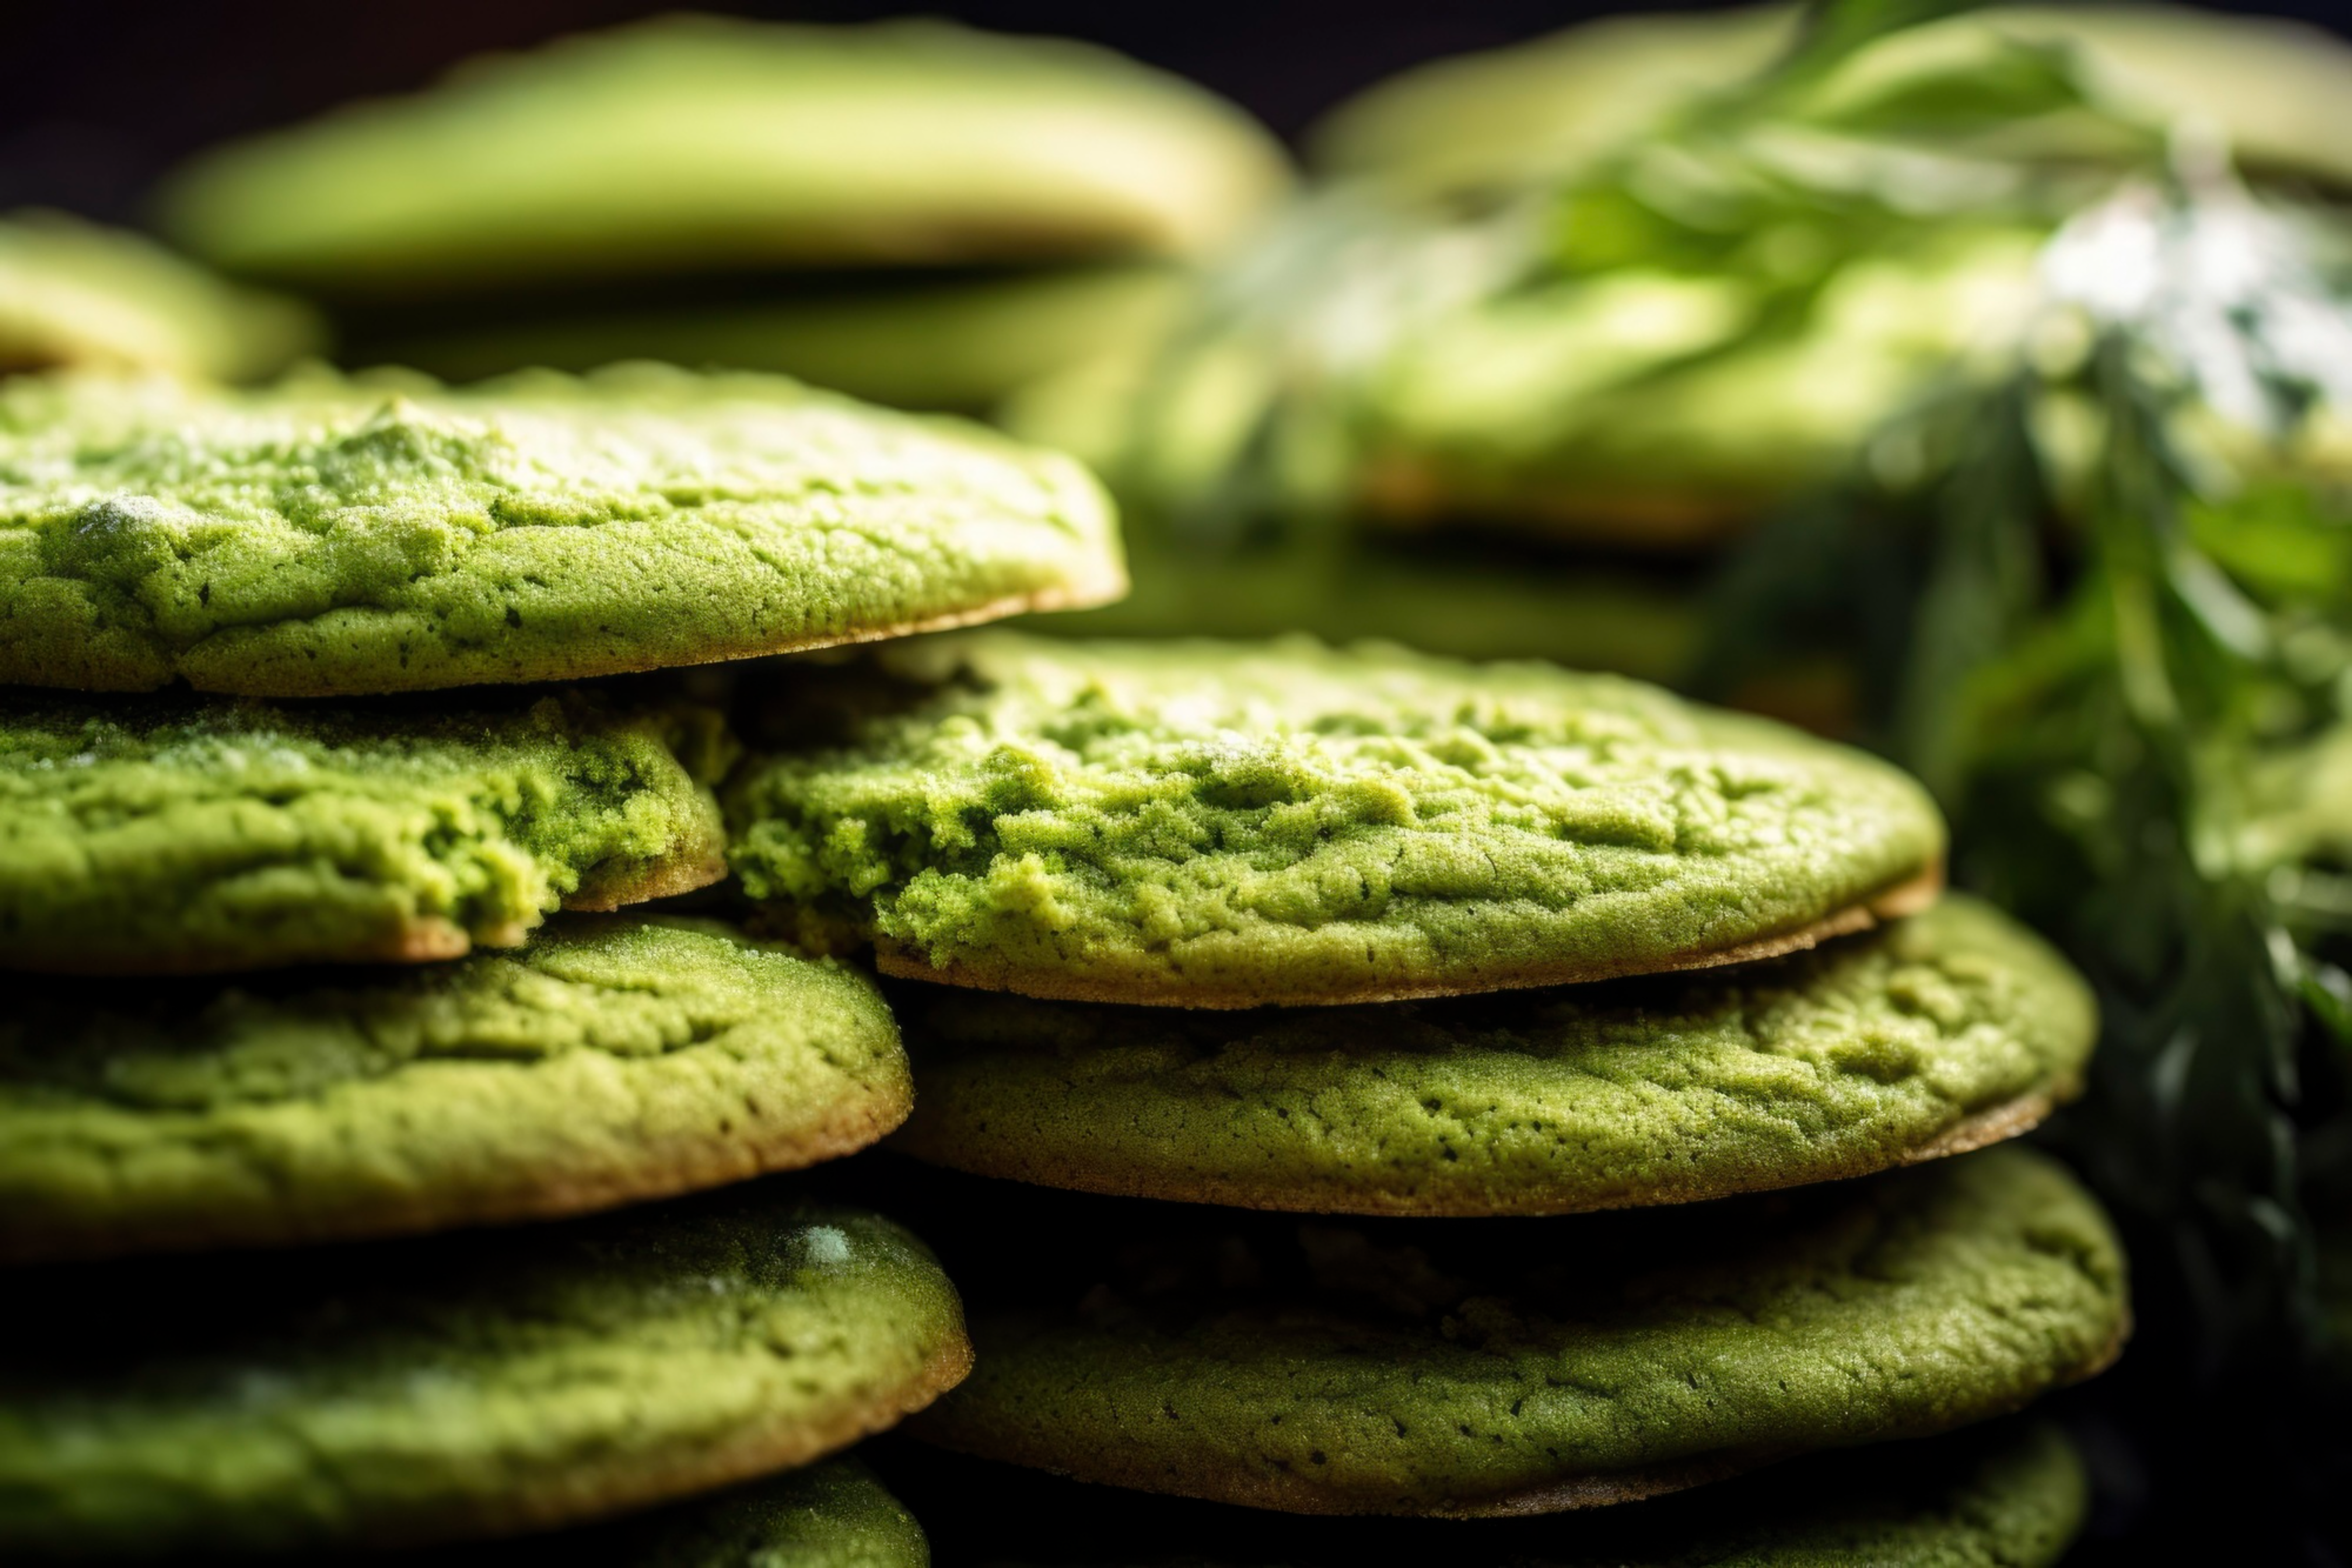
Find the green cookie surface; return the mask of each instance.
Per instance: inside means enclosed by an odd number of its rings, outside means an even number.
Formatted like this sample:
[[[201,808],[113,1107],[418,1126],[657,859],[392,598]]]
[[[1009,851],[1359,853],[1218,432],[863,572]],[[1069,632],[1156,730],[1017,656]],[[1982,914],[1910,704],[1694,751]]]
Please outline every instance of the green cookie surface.
[[[89,1553],[423,1543],[562,1525],[805,1463],[922,1405],[962,1375],[970,1358],[955,1292],[921,1244],[880,1217],[740,1191],[568,1226],[240,1259],[236,1268],[121,1263],[40,1273],[0,1308],[0,1552]]]
[[[967,426],[882,412],[771,376],[709,375],[635,364],[578,379],[541,373],[453,391],[417,377],[307,375],[262,392],[230,394],[100,377],[25,380],[0,393],[0,681],[102,690],[145,690],[174,681],[240,694],[311,696],[564,679],[691,664],[879,637],[1035,609],[1098,603],[1125,590],[1113,514],[1099,488],[1074,463]]]
[[[1960,1434],[1803,1458],[1698,1490],[1574,1517],[1480,1522],[1236,1515],[1228,1508],[1003,1472],[998,1466],[967,1478],[966,1507],[951,1515],[938,1506],[940,1546],[956,1561],[1168,1568],[1282,1564],[1282,1568],[1357,1568],[1370,1561],[1446,1562],[1465,1568],[2047,1568],[2060,1562],[2086,1517],[2090,1491],[2082,1458],[2060,1429],[2046,1423],[2004,1421]],[[929,1513],[933,1500],[912,1493]]]
[[[561,917],[519,951],[322,983],[307,973],[232,984],[158,984],[132,993],[88,982],[18,983],[0,1027],[0,1259],[341,1238],[556,1215],[704,1187],[828,1159],[870,1144],[906,1116],[912,1092],[895,1024],[871,983],[849,969],[744,939],[712,921]]]
[[[2055,952],[1987,906],[1957,896],[1895,926],[1758,965],[1548,993],[1244,1016],[908,994],[901,1002],[921,1089],[920,1110],[895,1143],[918,1157],[971,1172],[1087,1191],[1273,1209],[1400,1215],[1541,1214],[1683,1202],[1846,1177],[1980,1146],[2023,1131],[2076,1089],[2096,1033],[2089,990]]]
[[[1796,1194],[1626,1215],[1490,1222],[1288,1225],[1196,1209],[1123,1237],[1112,1278],[1047,1259],[1021,1275],[958,1271],[976,1307],[977,1373],[916,1429],[944,1447],[1100,1482],[1298,1512],[1507,1515],[1622,1501],[1693,1484],[1792,1453],[1926,1435],[2008,1411],[2107,1363],[2128,1328],[2123,1258],[2105,1215],[2061,1167],[2012,1147]]]
[[[135,233],[100,227],[60,213],[27,209],[0,216],[0,374],[76,365],[163,371],[184,376],[240,380],[271,374],[320,345],[320,326],[301,306],[221,282]]]
[[[556,907],[601,910],[702,886],[724,874],[719,813],[703,781],[717,773],[728,742],[698,713],[610,713],[581,697],[472,713],[303,709],[231,701],[88,704],[20,696],[0,702],[0,967],[84,973],[199,973],[314,962],[414,962],[458,956],[474,944],[512,945]]]
[[[218,265],[340,297],[413,296],[555,279],[780,265],[835,266],[1025,261],[1196,253],[1218,245],[1284,192],[1289,178],[1279,145],[1238,110],[1185,82],[1098,48],[1060,40],[1004,37],[929,22],[856,27],[779,26],[708,16],[675,16],[465,66],[439,87],[411,98],[356,105],[316,122],[205,154],[166,187],[163,220],[174,238]]]
[[[1373,645],[1336,652],[1303,639],[1266,644],[1067,642],[1002,635],[933,640],[881,653],[876,668],[900,688],[851,726],[845,745],[791,751],[739,772],[727,791],[732,862],[748,892],[803,941],[876,941],[886,972],[1062,999],[1219,1006],[1389,1000],[1706,965],[1783,952],[1924,902],[1938,878],[1945,830],[1925,792],[1885,763],[1765,721],[1690,706],[1653,687],[1534,665],[1466,665]]]

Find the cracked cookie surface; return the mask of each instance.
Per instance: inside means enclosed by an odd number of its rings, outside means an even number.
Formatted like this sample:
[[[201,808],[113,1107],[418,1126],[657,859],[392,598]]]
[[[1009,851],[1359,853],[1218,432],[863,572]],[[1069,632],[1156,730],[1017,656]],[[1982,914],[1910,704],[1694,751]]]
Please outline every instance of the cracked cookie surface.
[[[920,1109],[894,1146],[961,1171],[1101,1193],[1273,1209],[1397,1215],[1529,1215],[1682,1202],[1848,1177],[2021,1134],[2077,1088],[2096,1032],[2089,990],[2053,950],[1987,905],[1953,896],[1920,916],[1800,954],[1726,970],[1461,1000],[1244,1014],[1081,1005],[907,988],[898,998],[921,1088]]]
[[[0,1363],[0,1550],[71,1553],[401,1545],[555,1527],[809,1462],[920,1407],[963,1375],[971,1357],[955,1292],[922,1244],[881,1217],[737,1191],[562,1226],[243,1258],[230,1270],[180,1261],[54,1270],[0,1307],[10,1343]]]
[[[624,365],[578,378],[536,372],[456,390],[397,373],[345,379],[321,370],[249,394],[91,375],[26,379],[0,393],[0,682],[93,690],[146,690],[181,680],[202,690],[267,696],[326,696],[562,679],[742,658],[1109,600],[1126,587],[1112,509],[1099,487],[1073,461],[955,421],[894,415],[775,377]]]
[[[561,916],[521,950],[393,972],[156,984],[131,994],[87,982],[20,982],[0,1029],[0,1260],[322,1240],[563,1215],[817,1163],[868,1145],[906,1116],[912,1092],[895,1024],[872,983],[849,968],[746,939],[711,921]]]
[[[1066,642],[997,632],[882,649],[873,666],[897,691],[850,721],[845,744],[799,744],[737,773],[727,793],[733,868],[782,929],[816,946],[874,942],[885,972],[1058,999],[1223,1007],[1385,1000],[1579,981],[1766,957],[1921,906],[1939,886],[1945,828],[1925,790],[1885,763],[1761,720],[1704,709],[1640,683],[1529,664],[1466,665],[1376,645]]]
[[[973,1303],[978,1372],[913,1429],[944,1447],[1096,1481],[1296,1512],[1503,1515],[1592,1506],[1668,1491],[1808,1450],[1924,1436],[2009,1411],[2106,1364],[2128,1331],[2124,1258],[2106,1216],[2069,1174],[2044,1156],[2008,1147],[1845,1184],[1676,1209],[1540,1220],[1303,1224],[1210,1210],[1165,1210],[1114,1244],[1108,1266],[1030,1258],[1017,1273],[948,1254]]]
[[[514,946],[553,909],[604,910],[703,886],[724,875],[722,829],[706,782],[722,769],[731,745],[712,717],[693,710],[613,712],[581,696],[460,711],[293,708],[252,701],[89,703],[20,694],[0,700],[0,968],[106,973],[188,973],[325,962],[417,962],[458,956],[476,944]]]

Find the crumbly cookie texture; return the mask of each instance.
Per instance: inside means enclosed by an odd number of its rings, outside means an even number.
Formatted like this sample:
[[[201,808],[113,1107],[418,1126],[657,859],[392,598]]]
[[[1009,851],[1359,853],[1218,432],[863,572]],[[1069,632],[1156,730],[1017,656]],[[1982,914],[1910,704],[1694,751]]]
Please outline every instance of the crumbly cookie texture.
[[[311,697],[569,679],[748,657],[1110,600],[1126,587],[1113,511],[1101,489],[1074,462],[954,421],[891,414],[775,377],[630,365],[576,378],[536,372],[455,390],[414,375],[307,374],[259,392],[225,392],[103,375],[27,378],[0,392],[0,681],[92,690],[144,690],[182,680],[202,690]]]
[[[2089,989],[2048,946],[1986,905],[1958,896],[1892,927],[1755,966],[1457,1001],[1250,1014],[1089,1006],[907,988],[901,999],[922,1092],[919,1111],[894,1144],[925,1160],[980,1173],[1103,1193],[1273,1209],[1396,1215],[1529,1215],[1685,1202],[1857,1175],[2015,1136],[2077,1089],[2096,1034]]]
[[[1532,665],[1473,666],[1374,645],[1062,642],[997,633],[884,650],[880,670],[913,686],[853,724],[846,744],[787,750],[738,773],[728,793],[733,868],[783,929],[818,944],[876,942],[886,972],[1060,999],[1219,1006],[1383,1000],[1558,983],[1754,959],[1920,907],[1939,886],[1945,827],[1916,783],[1879,761],[1759,720],[1697,708],[1647,685]]]
[[[725,873],[717,805],[707,788],[731,749],[713,717],[696,711],[611,712],[581,697],[467,713],[287,708],[253,701],[86,703],[19,696],[0,703],[0,967],[84,973],[188,973],[322,962],[415,962],[457,957],[476,944],[513,946],[555,908],[602,910],[706,885]]]
[[[1034,1310],[993,1309],[976,1277],[978,1373],[915,1429],[943,1446],[1090,1480],[1298,1512],[1493,1515],[1541,1512],[1624,1500],[1686,1486],[1796,1452],[1922,1436],[2011,1410],[2111,1361],[2128,1329],[2124,1256],[2097,1204],[2055,1163],[2014,1146],[1803,1193],[1633,1215],[1514,1221],[1440,1237],[1405,1221],[1375,1231],[1314,1225],[1245,1232],[1193,1218],[1181,1235],[1132,1237],[1119,1252],[1125,1273]]]
[[[971,1361],[956,1293],[921,1243],[878,1216],[737,1192],[563,1226],[241,1259],[236,1269],[197,1269],[184,1262],[73,1271],[10,1303],[11,1343],[0,1356],[0,1551],[85,1554],[414,1544],[553,1527],[807,1463],[923,1405],[962,1376]]]
[[[87,981],[19,982],[0,1028],[0,1260],[334,1239],[556,1215],[714,1185],[828,1159],[870,1144],[907,1115],[912,1091],[895,1023],[872,982],[847,967],[744,938],[712,921],[561,916],[521,950],[370,974],[162,983],[128,994]]]

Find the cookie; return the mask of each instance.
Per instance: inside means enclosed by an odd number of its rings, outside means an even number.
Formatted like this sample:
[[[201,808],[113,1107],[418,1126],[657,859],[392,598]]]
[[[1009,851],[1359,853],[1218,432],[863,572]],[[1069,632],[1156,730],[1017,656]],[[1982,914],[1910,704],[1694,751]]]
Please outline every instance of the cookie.
[[[58,212],[22,210],[0,216],[0,374],[82,366],[160,371],[184,376],[240,381],[269,374],[323,345],[320,324],[296,302],[221,282],[136,233],[105,228]]]
[[[1447,1215],[1538,1215],[1684,1202],[1848,1177],[1979,1147],[2023,1132],[2077,1090],[2097,1029],[2090,991],[2054,952],[1985,904],[1951,897],[1920,916],[1803,953],[1730,970],[1439,1002],[1239,1015],[1080,1005],[908,990],[900,1001],[920,1088],[919,1110],[894,1144],[921,1159],[981,1174],[1119,1195],[1327,1213]]]
[[[0,1029],[0,1260],[332,1239],[561,1215],[713,1185],[837,1157],[869,1144],[906,1118],[912,1092],[895,1023],[871,982],[845,967],[742,938],[712,921],[562,916],[513,953],[479,952],[452,964],[317,978],[312,971],[236,983],[161,983],[129,993],[84,982],[18,982]]]
[[[0,967],[89,973],[180,973],[328,962],[419,962],[460,956],[474,945],[513,946],[555,908],[600,910],[704,886],[724,875],[719,812],[706,785],[726,753],[714,720],[690,711],[615,712],[581,697],[467,711],[288,708],[250,701],[88,703],[20,695],[0,699]]]
[[[354,353],[462,381],[531,366],[583,371],[618,361],[639,359],[781,373],[831,389],[901,408],[983,413],[1024,385],[1122,344],[1146,340],[1176,312],[1188,281],[1178,269],[1139,266],[1041,269],[895,283],[880,279],[728,300],[630,301],[597,310],[559,306],[540,318],[503,304],[491,319],[469,325],[386,323],[360,342]]]
[[[2070,1175],[2046,1158],[2012,1146],[1829,1187],[1674,1209],[1544,1220],[1297,1224],[1206,1209],[1108,1215],[1116,1263],[1072,1242],[1084,1233],[999,1207],[986,1245],[1019,1256],[947,1259],[973,1301],[978,1372],[912,1430],[947,1447],[1094,1481],[1293,1512],[1501,1516],[1620,1502],[1703,1482],[1800,1452],[1924,1436],[2008,1411],[2108,1363],[2128,1328],[2123,1257],[2105,1216]]]
[[[2086,1520],[2090,1492],[2082,1457],[2056,1425],[2011,1420],[1913,1443],[1891,1444],[1802,1458],[1698,1490],[1576,1516],[1478,1521],[1238,1515],[1228,1506],[1097,1488],[946,1455],[912,1471],[919,1489],[903,1491],[935,1524],[941,1560],[1013,1564],[1204,1568],[1279,1563],[1285,1568],[1356,1568],[1369,1561],[1447,1562],[1466,1568],[1885,1568],[1891,1564],[1933,1564],[1939,1568],[2054,1568]],[[893,1484],[904,1487],[909,1463],[894,1463]]]
[[[835,947],[871,939],[887,973],[1057,999],[1220,1007],[1393,1000],[1752,961],[1923,907],[1939,885],[1945,828],[1924,790],[1886,763],[1755,719],[1697,708],[1646,685],[1530,664],[1473,666],[1373,644],[1337,652],[1302,639],[1264,644],[1066,642],[1000,634],[884,649],[875,668],[899,686],[850,724],[845,744],[801,746],[738,771],[727,789],[731,865],[782,931]],[[781,731],[806,738],[810,721],[784,720]]]
[[[860,640],[1115,597],[1125,587],[1112,509],[1077,465],[974,427],[886,413],[769,376],[698,374],[640,364],[578,379],[538,374],[454,391],[417,378],[303,376],[262,392],[230,394],[100,377],[20,381],[0,395],[0,682],[97,690],[142,690],[180,679],[200,689],[275,697],[372,693],[599,676]]]
[[[438,87],[408,98],[351,106],[314,122],[205,153],[166,184],[162,216],[170,237],[219,266],[337,299],[441,295],[575,279],[764,268],[961,265],[1197,254],[1219,246],[1286,191],[1289,174],[1277,143],[1240,111],[1187,83],[1097,47],[1060,40],[1001,37],[925,21],[856,27],[784,26],[709,16],[673,16],[467,64]]]
[[[84,1554],[404,1545],[541,1529],[610,1514],[811,1461],[923,1405],[963,1375],[971,1358],[955,1292],[923,1246],[887,1219],[741,1189],[639,1212],[560,1226],[242,1258],[233,1269],[178,1262],[89,1266],[19,1277],[0,1312],[8,1332],[0,1365],[0,1552]]]

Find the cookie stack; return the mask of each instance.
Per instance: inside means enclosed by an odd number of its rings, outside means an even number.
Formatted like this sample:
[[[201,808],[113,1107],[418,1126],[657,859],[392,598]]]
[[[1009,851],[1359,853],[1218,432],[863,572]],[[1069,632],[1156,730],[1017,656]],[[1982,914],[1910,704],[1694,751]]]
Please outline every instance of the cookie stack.
[[[1069,643],[978,633],[884,649],[857,681],[812,682],[768,717],[793,742],[739,772],[725,792],[735,868],[775,930],[814,947],[873,946],[886,973],[916,982],[898,998],[922,1095],[898,1145],[930,1163],[1066,1192],[938,1178],[950,1266],[975,1304],[976,1374],[909,1429],[952,1450],[1129,1488],[1301,1513],[1472,1517],[1541,1513],[1645,1498],[1809,1452],[1933,1435],[2008,1412],[2107,1364],[2127,1331],[2122,1256],[2097,1205],[2053,1163],[1995,1144],[2028,1129],[2078,1083],[2095,1026],[2084,986],[2049,949],[1987,907],[1939,894],[1943,826],[1920,788],[1877,761],[1758,720],[1696,709],[1647,686],[1538,666],[1467,666],[1376,646]]]
[[[171,237],[226,271],[313,297],[332,310],[352,363],[396,362],[461,378],[536,365],[579,370],[633,357],[782,372],[902,406],[982,410],[1025,381],[1157,333],[1185,291],[1189,266],[1229,244],[1288,190],[1288,161],[1275,140],[1240,110],[1193,85],[1101,48],[1064,39],[1007,37],[928,20],[856,26],[790,26],[706,16],[670,16],[462,65],[443,83],[406,98],[352,105],[315,121],[206,153],[166,184],[161,218]]]
[[[959,1298],[925,1247],[890,1221],[773,1183],[707,1191],[858,1150],[908,1114],[909,1079],[894,1019],[868,977],[703,918],[611,912],[717,882],[726,871],[715,783],[735,754],[723,723],[659,683],[591,678],[866,638],[1118,593],[1122,571],[1108,510],[1076,467],[967,428],[885,414],[762,376],[706,377],[640,366],[577,381],[546,374],[453,394],[417,378],[348,381],[321,374],[248,394],[108,377],[19,378],[0,395],[0,964],[17,972],[0,1028],[0,1557],[376,1547],[547,1530],[808,1465],[933,1399],[970,1365]],[[835,1465],[561,1551],[566,1561],[725,1561],[848,1542],[873,1562],[922,1560],[921,1534],[864,1471]]]

